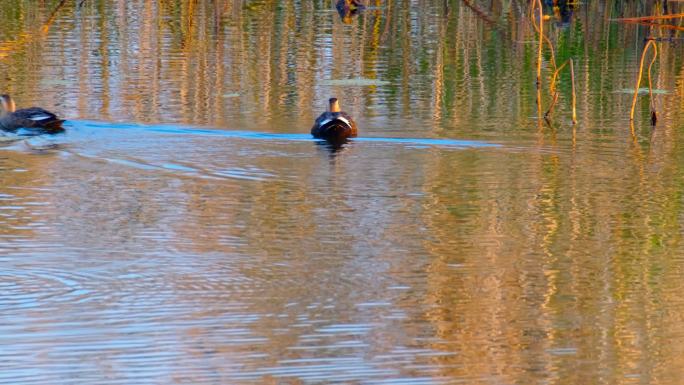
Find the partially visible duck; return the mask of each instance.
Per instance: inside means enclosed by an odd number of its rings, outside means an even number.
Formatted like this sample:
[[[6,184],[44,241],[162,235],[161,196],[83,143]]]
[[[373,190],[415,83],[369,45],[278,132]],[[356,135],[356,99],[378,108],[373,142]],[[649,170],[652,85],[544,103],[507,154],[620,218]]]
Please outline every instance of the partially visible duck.
[[[337,98],[329,98],[329,110],[321,114],[316,120],[311,130],[312,137],[324,139],[331,141],[343,141],[350,137],[356,137],[358,132],[356,124],[350,116],[341,110]]]
[[[17,110],[14,100],[7,93],[0,96],[0,130],[14,132],[21,128],[31,129],[45,133],[55,133],[63,131],[62,124],[65,121],[58,119],[56,115],[46,110],[39,107],[34,107]]]
[[[352,21],[352,16],[356,15],[361,10],[365,9],[365,5],[361,2],[357,0],[339,0],[336,4],[336,8],[339,14],[342,21],[346,24],[350,24]]]

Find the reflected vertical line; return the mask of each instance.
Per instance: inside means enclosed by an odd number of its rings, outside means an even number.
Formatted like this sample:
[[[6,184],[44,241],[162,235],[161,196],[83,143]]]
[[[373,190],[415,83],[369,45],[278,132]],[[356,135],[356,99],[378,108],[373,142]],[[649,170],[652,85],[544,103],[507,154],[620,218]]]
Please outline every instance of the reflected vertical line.
[[[80,116],[88,116],[88,104],[87,102],[90,98],[89,88],[88,84],[90,83],[88,68],[88,53],[89,49],[88,44],[90,40],[90,36],[88,36],[86,18],[82,17],[87,13],[87,8],[83,8],[80,14],[80,20],[75,26],[79,32],[79,38],[78,45],[80,49],[78,68],[79,77],[78,78],[79,89],[78,96],[78,111]]]
[[[120,107],[130,115],[129,107],[130,103],[128,99],[128,90],[131,90],[129,74],[130,63],[129,52],[128,17],[126,5],[126,0],[118,0],[117,7],[118,40],[119,44],[118,51],[119,53],[118,68],[115,85],[122,100],[120,100]]]
[[[102,3],[98,2],[100,26],[99,24],[100,41],[99,52],[101,60],[100,59],[101,83],[101,90],[100,94],[102,99],[101,105],[98,114],[106,119],[111,119],[110,114],[110,102],[111,98],[110,93],[110,71],[109,64],[110,60],[109,49],[111,43],[108,26],[109,20],[107,13]]]
[[[432,115],[433,131],[439,130],[441,126],[443,102],[444,83],[444,58],[446,46],[445,43],[447,41],[446,34],[448,20],[446,15],[444,15],[441,20],[438,27],[438,43],[435,50],[436,54],[434,67],[434,82],[433,91],[431,96],[432,102]]]
[[[224,103],[222,95],[225,91],[223,87],[225,76],[225,70],[223,64],[225,41],[225,36],[224,29],[222,25],[222,8],[220,0],[214,0],[214,61],[213,65],[215,68],[213,99],[213,114],[211,124],[221,126],[225,126],[225,120]]]

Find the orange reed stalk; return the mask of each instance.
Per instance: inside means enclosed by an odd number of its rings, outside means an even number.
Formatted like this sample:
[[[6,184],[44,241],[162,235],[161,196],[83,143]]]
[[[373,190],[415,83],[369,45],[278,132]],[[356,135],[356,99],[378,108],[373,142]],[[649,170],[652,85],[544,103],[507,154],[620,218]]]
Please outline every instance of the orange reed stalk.
[[[651,122],[654,127],[657,121],[657,116],[655,106],[655,100],[653,96],[652,86],[652,82],[651,69],[657,57],[658,52],[657,51],[657,47],[654,41],[650,39],[650,42],[654,42],[654,54],[648,68],[648,72],[649,94],[649,98],[651,109]]]
[[[657,47],[654,40],[649,39],[642,52],[639,70],[636,83],[635,90],[633,97],[632,105],[630,115],[630,121],[634,121],[634,112],[638,94],[640,85],[640,83],[643,72],[644,61],[645,55],[649,47],[653,46],[654,52],[654,56],[650,66],[649,64],[649,80],[650,78],[650,72],[651,66],[655,60],[657,53]],[[652,91],[650,90],[651,84],[649,84],[649,93],[652,100]]]
[[[559,95],[556,89],[556,84],[557,78],[561,70],[567,65],[567,60],[559,67],[554,71],[550,85],[550,93],[553,97],[550,105],[544,116],[547,121],[553,111],[558,99]]]
[[[542,116],[541,85],[541,67],[542,63],[543,41],[543,11],[542,7],[541,0],[532,0],[533,5],[532,10],[532,22],[536,25],[534,18],[533,11],[535,10],[535,6],[538,11],[539,23],[538,33],[539,33],[538,55],[537,58],[537,75],[536,79],[537,97],[537,103],[538,117],[540,121]]]
[[[556,86],[557,78],[561,70],[570,62],[570,69],[572,88],[572,120],[573,124],[577,124],[576,113],[576,95],[575,88],[574,65],[572,58],[570,58],[559,67],[554,73],[552,77],[550,88],[553,98],[550,106],[546,113],[545,112],[544,118],[548,120],[549,117],[552,113],[559,96],[559,92],[556,90]]]

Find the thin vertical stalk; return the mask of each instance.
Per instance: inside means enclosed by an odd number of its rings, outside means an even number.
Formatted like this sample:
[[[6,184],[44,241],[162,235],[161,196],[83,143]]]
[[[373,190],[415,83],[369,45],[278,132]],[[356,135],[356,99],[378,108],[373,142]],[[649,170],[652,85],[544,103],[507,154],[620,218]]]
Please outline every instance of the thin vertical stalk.
[[[649,63],[648,72],[649,95],[651,110],[651,123],[654,127],[657,121],[657,116],[655,106],[655,100],[653,96],[651,69],[657,57],[658,52],[657,51],[657,47],[654,42],[653,48],[654,46],[654,54],[650,64]]]
[[[569,59],[570,65],[571,78],[572,98],[572,121],[573,125],[577,123],[576,110],[576,98],[575,83],[574,68],[573,59],[571,58]]]
[[[544,118],[548,121],[550,117],[553,112],[555,106],[558,100],[559,96],[559,92],[555,92],[553,95],[551,104],[550,104],[549,108],[544,115]]]
[[[536,87],[537,89],[537,101],[538,117],[541,121],[542,115],[541,87],[541,69],[542,63],[543,41],[543,26],[544,22],[543,17],[543,11],[542,7],[541,0],[532,0],[534,5],[533,7],[536,7],[538,11],[539,23],[538,34],[539,32],[539,39],[537,61]],[[534,14],[532,17],[534,22]]]

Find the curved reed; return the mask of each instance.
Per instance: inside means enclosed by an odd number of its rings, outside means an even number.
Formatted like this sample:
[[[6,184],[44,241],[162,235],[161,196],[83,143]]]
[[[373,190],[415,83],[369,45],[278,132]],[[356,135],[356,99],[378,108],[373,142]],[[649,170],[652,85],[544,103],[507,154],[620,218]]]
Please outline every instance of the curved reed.
[[[634,112],[638,94],[641,80],[643,72],[644,61],[647,50],[653,46],[654,54],[650,64],[648,68],[649,88],[649,95],[651,103],[651,114],[652,124],[654,124],[657,119],[655,109],[655,105],[652,90],[651,72],[651,68],[656,59],[657,55],[657,46],[654,39],[649,39],[642,52],[638,74],[631,108],[630,117],[630,121],[634,121]]]

